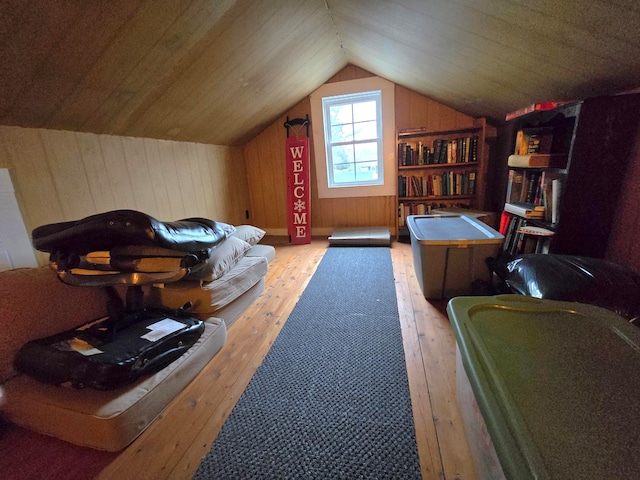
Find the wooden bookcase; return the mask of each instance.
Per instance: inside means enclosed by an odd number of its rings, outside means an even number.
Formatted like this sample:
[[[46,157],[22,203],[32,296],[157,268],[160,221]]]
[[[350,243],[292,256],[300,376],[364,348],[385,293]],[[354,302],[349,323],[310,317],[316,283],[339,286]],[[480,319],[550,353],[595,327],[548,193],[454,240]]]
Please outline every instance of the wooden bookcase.
[[[548,253],[579,255],[601,258],[605,256],[612,227],[617,219],[617,212],[621,186],[638,147],[638,132],[640,125],[640,94],[597,97],[567,104],[548,111],[536,111],[514,119],[508,125],[511,142],[509,151],[515,153],[520,139],[532,134],[546,137],[543,141],[547,150],[555,159],[549,168],[521,168],[509,167],[508,158],[504,162],[509,172],[505,202],[513,201],[513,176],[520,174],[527,178],[539,178],[543,176],[548,180],[556,179],[559,185],[555,216],[550,214],[554,207],[551,195],[537,197],[535,202],[545,205],[545,215],[541,218],[518,220],[519,226],[535,226],[545,228],[555,233],[548,242]],[[512,248],[519,243],[521,252],[524,245],[510,238],[510,230],[504,230],[504,220],[500,228],[505,232],[505,252],[510,253],[519,253],[518,248]]]
[[[485,188],[488,150],[486,143],[486,122],[484,118],[476,119],[472,128],[432,131],[421,128],[397,130],[397,164],[398,185],[396,196],[396,229],[399,238],[408,236],[405,220],[409,214],[429,214],[433,208],[458,207],[477,210],[484,207]]]

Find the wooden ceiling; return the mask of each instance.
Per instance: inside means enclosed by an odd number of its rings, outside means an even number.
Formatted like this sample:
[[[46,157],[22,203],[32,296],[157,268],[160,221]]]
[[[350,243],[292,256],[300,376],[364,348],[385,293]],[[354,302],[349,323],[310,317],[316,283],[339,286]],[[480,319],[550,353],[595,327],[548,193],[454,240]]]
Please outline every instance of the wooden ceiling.
[[[119,0],[90,1],[68,0],[0,0],[0,124],[201,142],[220,145],[242,145],[349,63],[353,64],[463,112],[500,121],[506,113],[536,101],[574,99],[640,87],[640,3],[636,0],[387,0]]]

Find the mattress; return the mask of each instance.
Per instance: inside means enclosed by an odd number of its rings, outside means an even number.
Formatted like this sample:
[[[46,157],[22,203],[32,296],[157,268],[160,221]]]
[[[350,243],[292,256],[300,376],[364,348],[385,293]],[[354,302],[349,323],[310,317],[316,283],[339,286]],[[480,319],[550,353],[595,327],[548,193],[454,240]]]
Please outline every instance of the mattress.
[[[25,375],[19,375],[6,382],[3,386],[6,401],[2,411],[9,421],[38,432],[56,437],[77,445],[108,451],[118,451],[125,447],[144,431],[165,408],[211,360],[224,344],[226,340],[226,326],[220,318],[209,318],[205,323],[205,331],[197,342],[184,355],[156,374],[141,379],[135,383],[117,389],[105,391],[67,388],[41,383]]]
[[[228,272],[220,278],[211,282],[186,281],[186,280],[164,285],[155,285],[150,289],[147,299],[149,305],[155,308],[163,308],[176,309],[188,302],[192,303],[189,313],[199,316],[204,314],[212,316],[238,298],[254,286],[268,273],[268,261],[266,257],[249,255],[244,257]]]
[[[232,323],[243,314],[247,307],[253,303],[253,301],[257,299],[264,290],[265,286],[265,281],[263,277],[258,283],[253,286],[243,294],[225,306],[217,310],[215,314],[216,317],[224,320],[226,327],[229,328]],[[199,314],[195,313],[194,317],[203,319],[207,317],[207,314]]]
[[[269,263],[275,258],[276,252],[274,246],[261,244],[257,244],[252,246],[252,247],[246,254],[246,256],[262,256],[266,258]]]

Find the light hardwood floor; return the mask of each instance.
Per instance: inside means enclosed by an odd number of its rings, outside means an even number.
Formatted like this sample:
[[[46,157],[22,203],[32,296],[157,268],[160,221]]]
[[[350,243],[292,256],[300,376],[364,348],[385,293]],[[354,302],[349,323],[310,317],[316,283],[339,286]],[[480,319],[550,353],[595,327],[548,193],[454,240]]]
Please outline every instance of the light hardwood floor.
[[[103,470],[98,479],[190,479],[202,458],[209,450],[220,429],[270,347],[306,286],[328,246],[327,239],[314,239],[311,244],[293,246],[275,241],[277,255],[270,265],[265,291],[230,327],[226,344],[198,376],[148,429]],[[394,241],[391,250],[400,318],[402,328],[419,454],[423,479],[473,479],[473,468],[456,401],[455,384],[455,340],[445,311],[446,303],[442,301],[430,303],[424,299],[416,279],[410,245]]]

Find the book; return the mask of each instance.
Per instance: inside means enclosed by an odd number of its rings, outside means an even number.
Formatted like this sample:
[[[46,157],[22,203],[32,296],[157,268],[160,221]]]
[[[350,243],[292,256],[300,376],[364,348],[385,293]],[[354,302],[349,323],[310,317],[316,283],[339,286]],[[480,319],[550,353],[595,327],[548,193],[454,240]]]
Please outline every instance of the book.
[[[568,157],[567,155],[559,154],[537,154],[515,155],[515,154],[508,157],[508,167],[525,168],[557,168],[562,169],[566,168]]]
[[[479,137],[478,135],[474,135],[471,139],[470,153],[469,160],[471,162],[478,162],[478,143]]]
[[[570,103],[566,101],[556,101],[554,102],[541,102],[535,103],[509,113],[505,115],[505,120],[508,121],[535,111],[540,111],[551,110],[559,106]]]
[[[517,252],[518,246],[520,239],[521,234],[517,233],[519,229],[526,224],[526,220],[516,215],[512,215],[510,219],[504,236],[503,249],[506,253],[510,254],[514,254]]]
[[[510,223],[513,216],[512,214],[503,210],[501,214],[499,228],[499,233],[503,235],[503,236],[506,235],[509,224]]]
[[[469,172],[468,177],[468,183],[467,190],[466,194],[470,195],[474,195],[475,194],[476,174],[475,172]]]
[[[527,225],[527,226],[522,227],[518,230],[527,235],[542,236],[546,237],[555,235],[553,231],[542,227],[532,226]]]
[[[508,186],[506,200],[507,203],[512,203],[520,201],[521,196],[523,188],[524,180],[524,176],[521,171],[510,170],[509,175]]]
[[[541,173],[540,171],[531,171],[528,179],[526,196],[524,198],[524,202],[528,203],[537,204],[536,199],[536,193],[537,193],[540,181]]]
[[[544,218],[545,212],[545,207],[542,205],[536,205],[531,203],[521,202],[516,202],[512,203],[505,203],[504,210],[515,215],[526,218]]]
[[[559,205],[560,197],[562,186],[560,179],[552,179],[552,215],[551,217],[553,225],[554,224],[558,223],[559,209]]]

